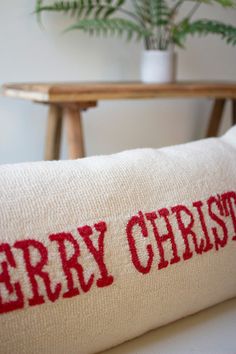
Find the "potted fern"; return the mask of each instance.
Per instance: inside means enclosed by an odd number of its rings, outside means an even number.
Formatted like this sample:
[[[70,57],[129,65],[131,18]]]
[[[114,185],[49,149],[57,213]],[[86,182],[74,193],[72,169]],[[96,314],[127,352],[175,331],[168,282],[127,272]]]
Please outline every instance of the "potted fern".
[[[65,31],[76,30],[81,30],[91,35],[97,34],[124,35],[129,40],[136,37],[139,40],[143,40],[145,48],[142,58],[141,74],[143,82],[171,82],[175,80],[176,55],[174,51],[175,46],[183,48],[187,37],[191,35],[204,35],[213,34],[217,35],[223,39],[229,44],[236,45],[236,27],[217,21],[205,19],[194,19],[194,15],[202,4],[217,5],[227,8],[235,8],[236,4],[236,0],[127,0],[88,0],[66,1],[55,1],[49,4],[44,0],[37,0],[35,11],[38,16],[43,12],[63,12],[74,17],[74,23]],[[188,14],[180,18],[181,7],[187,1],[191,4],[191,9]]]

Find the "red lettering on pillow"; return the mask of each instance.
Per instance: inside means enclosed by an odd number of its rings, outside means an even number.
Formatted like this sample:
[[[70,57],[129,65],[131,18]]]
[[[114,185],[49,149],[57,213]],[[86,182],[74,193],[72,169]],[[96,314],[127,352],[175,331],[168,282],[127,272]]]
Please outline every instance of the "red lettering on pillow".
[[[126,227],[126,231],[129,247],[131,254],[132,261],[135,267],[140,273],[145,274],[149,273],[152,265],[154,255],[151,244],[148,244],[146,247],[148,258],[147,263],[146,265],[142,265],[139,258],[138,251],[136,247],[136,243],[133,234],[133,229],[135,226],[139,226],[142,236],[146,238],[148,237],[148,231],[145,222],[143,213],[140,211],[137,215],[133,216],[128,222],[128,223]]]
[[[94,225],[96,231],[99,232],[98,241],[98,249],[95,247],[90,237],[91,236],[93,235],[93,231],[91,227],[87,225],[86,225],[77,229],[80,235],[83,239],[89,251],[93,256],[99,268],[101,276],[101,278],[97,279],[96,283],[98,287],[103,287],[111,285],[113,282],[113,277],[112,275],[108,275],[108,271],[104,261],[104,236],[107,229],[106,223],[102,221]]]
[[[193,208],[194,206],[197,210],[201,226],[205,239],[205,246],[203,251],[206,252],[207,252],[213,248],[213,244],[211,242],[209,234],[207,229],[205,220],[204,215],[202,210],[203,204],[203,202],[202,201],[198,201],[193,203]]]
[[[183,259],[186,260],[192,258],[193,254],[193,253],[190,249],[189,241],[188,239],[190,235],[192,238],[196,253],[200,254],[203,252],[204,246],[204,240],[202,239],[201,238],[200,245],[198,245],[197,237],[194,231],[192,230],[194,225],[194,219],[193,215],[189,209],[186,206],[182,205],[178,205],[170,209],[174,212],[172,213],[176,213],[176,217],[179,229],[181,232],[185,245],[185,251],[183,254]],[[190,219],[189,223],[186,226],[182,219],[183,215],[183,214],[188,215]]]
[[[163,235],[160,235],[155,221],[157,219],[157,215],[156,212],[148,213],[145,214],[147,219],[151,222],[153,228],[153,232],[156,240],[159,253],[160,260],[158,265],[158,269],[161,269],[167,267],[169,263],[166,259],[165,261],[163,243],[169,240],[171,243],[172,252],[173,256],[170,261],[170,264],[178,263],[180,261],[180,257],[178,255],[177,248],[172,228],[169,219],[168,220],[169,213],[168,209],[164,208],[158,211],[159,215],[164,218],[167,230],[167,233]]]
[[[0,314],[23,308],[28,302],[30,306],[42,304],[48,300],[53,302],[61,298],[68,298],[79,295],[81,291],[85,293],[91,290],[93,285],[99,288],[107,287],[114,283],[114,277],[108,270],[105,260],[105,245],[108,240],[107,225],[105,221],[99,221],[92,226],[86,225],[77,227],[78,234],[76,239],[70,232],[61,232],[49,235],[47,241],[52,243],[48,249],[42,242],[33,239],[19,240],[12,246],[7,243],[0,244]],[[233,233],[232,240],[236,242],[236,194],[233,190],[219,195],[211,196],[203,201],[199,200],[191,203],[191,210],[186,205],[179,205],[150,212],[144,213],[140,211],[129,219],[124,230],[120,230],[120,237],[124,237],[125,231],[128,244],[128,254],[122,255],[128,259],[131,255],[131,263],[137,271],[143,274],[149,274],[154,261],[154,252],[157,252],[158,263],[156,269],[157,271],[184,260],[192,259],[194,253],[200,255],[213,249],[217,251],[226,246],[229,239],[229,232]],[[54,267],[58,266],[57,276],[61,277],[61,282],[52,281],[49,274],[50,260]],[[99,274],[95,280],[95,274],[85,267],[86,263],[95,262]],[[32,295],[28,300],[27,288],[31,287]],[[127,252],[126,247],[119,252]],[[163,228],[163,224],[166,231],[159,233]],[[28,279],[29,284],[25,285],[25,279]],[[61,264],[57,265],[58,256]],[[80,248],[81,244],[83,246],[81,255]],[[179,254],[183,247],[183,255]],[[208,226],[206,220],[211,221]],[[116,267],[123,267],[122,263]],[[181,235],[180,240],[178,235],[179,231]]]
[[[80,294],[79,289],[74,284],[73,276],[71,270],[74,269],[76,270],[80,286],[83,292],[88,292],[92,286],[94,278],[94,274],[92,274],[87,282],[84,277],[84,270],[82,265],[78,262],[78,258],[80,255],[80,248],[78,243],[72,235],[71,233],[66,233],[62,232],[64,233],[52,234],[48,237],[52,241],[56,241],[58,244],[58,248],[64,273],[66,277],[67,281],[67,291],[63,295],[64,298],[69,298]],[[67,254],[66,246],[66,242],[69,242],[73,248],[74,252],[70,259]]]
[[[230,215],[233,223],[235,235],[231,238],[235,241],[236,241],[236,220],[235,209],[233,206],[233,202],[235,207],[236,205],[236,193],[232,191],[231,192],[227,192],[222,194],[222,199],[225,212],[225,215],[228,216]]]
[[[208,211],[211,218],[214,221],[220,226],[223,232],[223,234],[221,237],[219,234],[216,227],[212,227],[212,231],[214,236],[216,250],[218,250],[220,245],[220,247],[225,247],[226,244],[228,239],[228,231],[225,223],[222,218],[219,217],[213,210],[213,206],[214,204],[217,208],[219,212],[220,216],[224,216],[224,212],[222,203],[220,197],[221,196],[214,197],[216,196],[211,196],[207,201],[208,207]]]
[[[2,243],[4,244],[0,244],[0,251],[1,253],[5,253],[6,259],[6,261],[1,262],[1,265],[2,271],[0,274],[0,283],[4,284],[7,290],[10,295],[15,295],[16,299],[15,300],[11,300],[7,302],[5,302],[4,303],[0,292],[0,313],[4,313],[18,309],[23,308],[24,306],[24,298],[22,290],[19,282],[13,283],[12,284],[9,272],[8,267],[16,268],[16,263],[13,255],[11,251],[10,246],[8,243]]]
[[[47,294],[49,300],[53,302],[57,300],[59,296],[61,289],[61,284],[57,284],[53,292],[51,288],[51,282],[48,274],[44,269],[43,271],[44,266],[48,264],[48,253],[47,249],[41,242],[31,239],[27,240],[17,241],[14,245],[14,247],[22,250],[25,264],[32,290],[33,296],[29,301],[29,305],[32,306],[41,304],[45,302],[43,295],[41,295],[39,290],[40,288],[39,284],[38,284],[36,276],[41,278],[44,282]],[[35,266],[33,264],[32,257],[30,254],[30,248],[34,248],[39,253],[40,259]]]

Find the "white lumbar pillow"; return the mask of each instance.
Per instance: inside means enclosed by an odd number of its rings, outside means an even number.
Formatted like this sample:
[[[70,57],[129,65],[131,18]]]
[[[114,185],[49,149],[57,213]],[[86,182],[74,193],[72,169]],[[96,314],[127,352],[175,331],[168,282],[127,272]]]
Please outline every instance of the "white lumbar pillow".
[[[0,353],[61,353],[78,354],[98,352],[132,338],[152,329],[193,313],[236,295],[236,126],[222,137],[203,140],[183,145],[159,149],[140,149],[107,156],[93,157],[72,161],[28,163],[0,166]]]

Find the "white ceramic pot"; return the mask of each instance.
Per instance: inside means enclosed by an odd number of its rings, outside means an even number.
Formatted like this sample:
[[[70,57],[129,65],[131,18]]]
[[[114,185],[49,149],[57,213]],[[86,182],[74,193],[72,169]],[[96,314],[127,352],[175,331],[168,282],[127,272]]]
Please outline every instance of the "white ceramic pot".
[[[163,83],[174,82],[176,78],[176,60],[177,62],[176,53],[172,50],[165,51],[159,50],[146,50],[142,53],[141,72],[141,78],[143,82],[152,83]]]

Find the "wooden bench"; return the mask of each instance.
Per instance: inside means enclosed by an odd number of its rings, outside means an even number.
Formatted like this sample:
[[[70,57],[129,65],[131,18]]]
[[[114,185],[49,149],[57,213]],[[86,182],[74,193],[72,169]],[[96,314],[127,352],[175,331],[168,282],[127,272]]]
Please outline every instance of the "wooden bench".
[[[180,82],[168,84],[146,84],[139,82],[114,82],[110,83],[102,82],[89,82],[85,83],[38,83],[4,84],[2,93],[6,96],[25,99],[49,105],[48,122],[45,147],[45,160],[57,160],[60,156],[60,149],[62,126],[62,119],[66,120],[68,135],[69,158],[73,159],[84,156],[83,132],[81,118],[81,112],[88,109],[96,106],[99,100],[149,99],[154,98],[210,98],[214,100],[212,111],[206,136],[209,137],[217,135],[223,112],[226,100],[232,100],[232,124],[236,124],[236,83],[230,82]]]

